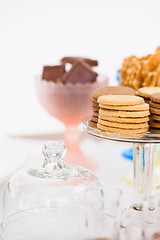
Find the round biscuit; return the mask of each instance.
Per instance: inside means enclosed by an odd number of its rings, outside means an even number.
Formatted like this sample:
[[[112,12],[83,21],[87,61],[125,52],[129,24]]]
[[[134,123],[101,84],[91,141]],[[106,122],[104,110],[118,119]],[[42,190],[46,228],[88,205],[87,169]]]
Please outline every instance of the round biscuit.
[[[112,122],[104,120],[98,119],[98,123],[99,123],[105,126],[110,127],[120,128],[127,129],[134,129],[147,128],[148,126],[148,122],[142,123],[127,123],[129,124],[125,123],[120,123]]]
[[[158,103],[160,103],[160,93],[154,93],[156,94],[152,94],[151,99],[151,101]]]
[[[155,114],[151,114],[150,119],[153,120],[151,119],[155,120],[160,121],[160,116]]]
[[[107,110],[100,108],[99,113],[100,116],[105,116],[120,117],[129,117],[127,118],[132,117],[130,118],[135,117],[133,118],[140,117],[144,117],[149,115],[150,114],[148,110],[144,111],[133,111],[135,112],[124,111],[108,110]]]
[[[154,128],[150,127],[149,130],[150,133],[153,134],[160,134],[160,129],[158,128]]]
[[[143,88],[139,88],[138,91],[138,95],[146,98],[150,98],[152,94],[156,93],[160,93],[160,87],[141,87]]]
[[[97,111],[93,111],[92,114],[94,117],[98,117],[99,113]]]
[[[111,105],[99,104],[99,107],[106,109],[115,110],[122,110],[126,111],[124,110],[131,111],[138,111],[149,110],[149,105],[145,103],[143,104],[128,106],[118,106],[114,105],[116,106]]]
[[[149,120],[149,125],[154,128],[160,128],[160,122],[159,122],[155,120],[151,120],[150,122]]]
[[[114,138],[118,139],[116,138],[125,139],[139,139],[143,137],[143,134],[146,134],[146,132],[140,134],[124,133],[118,133],[104,132],[100,130],[97,130],[95,133],[102,136],[110,138]]]
[[[150,112],[154,114],[160,115],[160,109],[156,108],[150,107]]]
[[[150,98],[144,98],[145,103],[149,104],[150,102]]]
[[[100,111],[99,110],[99,107],[93,107],[92,105],[92,110],[96,112]]]
[[[92,121],[97,123],[98,121],[98,117],[92,116],[91,119]]]
[[[96,104],[97,103],[97,99],[95,99],[92,95],[91,97],[91,102],[95,103]]]
[[[133,133],[133,129],[124,129],[112,127],[107,127],[99,123],[97,123],[97,128],[103,130],[116,133]],[[147,133],[148,129],[149,128],[142,128],[140,129],[134,129],[134,134],[145,133]]]
[[[132,88],[124,86],[103,86],[105,87],[98,88],[93,91],[91,97],[91,99],[98,99],[99,96],[106,95],[135,95],[136,91]]]
[[[89,120],[88,125],[93,128],[97,128],[97,123],[91,120]]]
[[[156,108],[160,109],[160,103],[155,103],[157,102],[150,101],[150,107]]]
[[[104,96],[100,96],[97,101],[99,102],[97,103],[108,105],[117,105],[117,106],[121,105],[126,106],[126,105],[128,106],[135,105],[144,104],[144,99],[140,97],[136,96],[126,95],[102,95]]]
[[[149,121],[149,117],[148,116],[146,117],[130,118],[114,117],[109,116],[105,116],[101,115],[103,116],[99,116],[99,119],[110,121],[114,122],[123,123],[141,123]]]
[[[91,105],[94,107],[98,108],[99,106],[99,104],[97,103],[91,102]]]

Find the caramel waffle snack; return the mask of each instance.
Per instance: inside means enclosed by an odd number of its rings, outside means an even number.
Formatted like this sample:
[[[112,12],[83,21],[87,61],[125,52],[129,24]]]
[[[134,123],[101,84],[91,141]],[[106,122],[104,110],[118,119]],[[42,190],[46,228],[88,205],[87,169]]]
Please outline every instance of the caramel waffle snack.
[[[130,56],[132,57],[126,58],[124,59],[121,70],[121,80],[120,85],[122,85],[126,86],[131,87],[136,90],[142,85],[142,76],[141,72],[142,68],[142,65],[141,60],[134,56]]]
[[[152,86],[155,87],[160,86],[160,48],[159,46],[154,54],[149,54],[149,55],[138,58],[135,56],[131,56],[127,58],[125,58],[122,64],[121,73],[121,78],[120,85],[122,86],[126,86],[131,87],[137,90],[142,87]]]

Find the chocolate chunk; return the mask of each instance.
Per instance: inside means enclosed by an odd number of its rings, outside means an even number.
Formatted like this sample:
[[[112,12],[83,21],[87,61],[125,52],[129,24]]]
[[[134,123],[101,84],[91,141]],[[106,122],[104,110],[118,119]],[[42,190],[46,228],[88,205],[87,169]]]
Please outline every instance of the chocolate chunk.
[[[98,66],[98,61],[96,60],[86,58],[78,57],[65,57],[61,59],[61,62],[65,64],[66,63],[74,64],[76,61],[83,61],[89,65],[93,67],[94,66]]]
[[[67,82],[74,83],[79,82],[83,83],[90,82],[94,82],[96,80],[97,74],[97,73],[92,70],[87,64],[82,61],[78,61],[76,62],[75,62],[69,72],[66,73],[62,78],[62,79],[66,84]]]
[[[52,81],[57,82],[57,79],[63,78],[62,77],[65,72],[65,67],[62,63],[62,65],[50,66],[44,66],[43,70],[42,79],[48,80],[49,82],[49,80]]]

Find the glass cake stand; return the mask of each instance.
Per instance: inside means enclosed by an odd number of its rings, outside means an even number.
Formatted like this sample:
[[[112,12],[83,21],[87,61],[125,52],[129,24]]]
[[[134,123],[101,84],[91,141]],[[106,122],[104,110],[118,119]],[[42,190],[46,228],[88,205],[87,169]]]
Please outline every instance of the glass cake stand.
[[[160,143],[160,134],[153,134],[149,133],[145,134],[134,134],[134,129],[132,134],[124,133],[116,133],[100,130],[96,128],[90,127],[88,124],[89,120],[91,120],[91,116],[88,116],[83,119],[84,129],[89,134],[97,137],[114,141],[133,143],[133,187],[134,185],[133,192],[133,201],[132,208],[136,210],[142,210],[144,200],[147,199],[149,200],[151,192],[152,184],[152,171],[153,163],[154,145]]]

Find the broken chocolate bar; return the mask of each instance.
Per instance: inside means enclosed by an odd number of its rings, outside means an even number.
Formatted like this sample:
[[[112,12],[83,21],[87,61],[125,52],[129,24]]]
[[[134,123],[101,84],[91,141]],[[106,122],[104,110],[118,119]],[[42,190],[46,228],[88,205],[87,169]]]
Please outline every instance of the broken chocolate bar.
[[[65,74],[64,74],[62,78],[63,82],[67,83],[71,82],[70,83],[82,82],[81,83],[93,82],[95,81],[98,74],[91,69],[87,64],[82,61],[78,61],[76,62],[75,62],[70,70],[70,71]]]
[[[62,65],[50,66],[44,66],[43,70],[42,79],[46,79],[45,80],[57,82],[57,79],[63,78],[62,77],[65,72],[65,67],[62,63]]]
[[[87,59],[89,58],[75,57],[65,57],[61,59],[61,62],[65,64],[66,63],[74,64],[77,60],[80,61],[80,60],[83,61],[89,65],[93,67],[94,66],[98,66],[98,61],[97,60]]]

